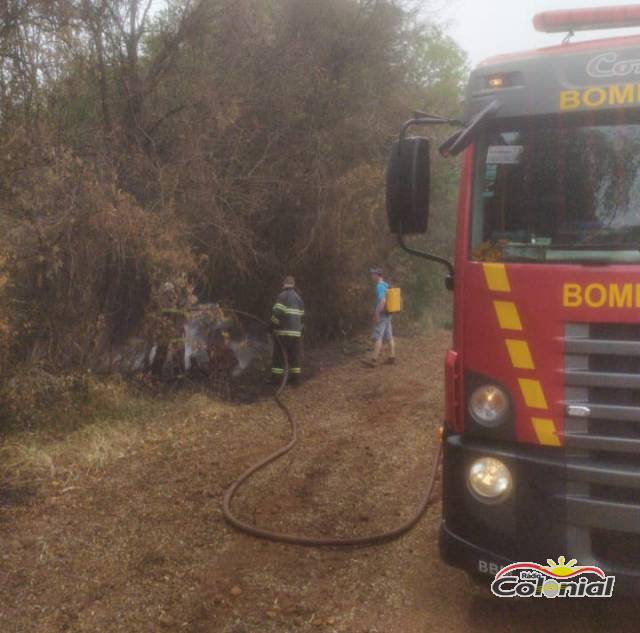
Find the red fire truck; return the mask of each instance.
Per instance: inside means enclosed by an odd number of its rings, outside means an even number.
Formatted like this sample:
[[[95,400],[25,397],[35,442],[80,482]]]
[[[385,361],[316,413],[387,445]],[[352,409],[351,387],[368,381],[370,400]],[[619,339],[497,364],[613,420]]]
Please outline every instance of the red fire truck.
[[[454,343],[446,358],[446,410],[443,443],[443,510],[440,544],[443,560],[472,574],[490,576],[513,561],[542,561],[564,555],[585,564],[595,564],[616,576],[616,589],[640,590],[640,35],[572,44],[570,35],[577,30],[640,26],[640,4],[625,7],[547,12],[533,18],[537,30],[569,34],[559,46],[497,57],[482,63],[471,75],[466,94],[466,111],[460,129],[439,149],[443,155],[462,155],[455,266],[436,256],[420,253],[449,267],[448,285],[454,292]],[[409,133],[414,127],[457,122],[419,113],[405,125],[393,150],[387,177],[387,204],[391,229],[410,252],[403,236],[427,231],[430,176],[430,141]]]

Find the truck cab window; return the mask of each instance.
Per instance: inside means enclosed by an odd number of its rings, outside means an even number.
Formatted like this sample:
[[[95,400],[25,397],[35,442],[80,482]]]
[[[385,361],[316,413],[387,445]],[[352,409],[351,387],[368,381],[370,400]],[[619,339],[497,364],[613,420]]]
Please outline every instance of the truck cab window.
[[[571,126],[529,122],[519,129],[489,131],[477,144],[476,151],[471,253],[473,259],[481,261],[499,261],[548,262],[585,260],[640,263],[640,125]]]

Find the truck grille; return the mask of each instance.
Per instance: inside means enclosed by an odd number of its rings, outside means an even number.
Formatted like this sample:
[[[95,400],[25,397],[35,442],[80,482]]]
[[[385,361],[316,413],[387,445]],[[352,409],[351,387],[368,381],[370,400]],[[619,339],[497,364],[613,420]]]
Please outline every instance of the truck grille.
[[[565,395],[566,412],[564,438],[565,448],[592,451],[591,457],[597,459],[597,453],[602,452],[610,459],[617,453],[621,462],[628,463],[633,454],[640,453],[640,325],[630,324],[595,324],[571,323],[565,325],[564,349]],[[580,406],[585,417],[579,417],[580,409],[575,409],[576,414],[572,415],[571,405]]]

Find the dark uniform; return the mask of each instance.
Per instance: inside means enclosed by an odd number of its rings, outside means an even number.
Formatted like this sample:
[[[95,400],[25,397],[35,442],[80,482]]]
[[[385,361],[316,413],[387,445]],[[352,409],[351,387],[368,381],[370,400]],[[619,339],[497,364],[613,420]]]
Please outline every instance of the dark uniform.
[[[298,382],[301,372],[300,360],[301,352],[301,341],[304,317],[304,302],[294,287],[285,287],[279,295],[273,308],[271,320],[274,334],[282,345],[278,345],[278,341],[274,341],[272,369],[272,376],[274,381],[284,374],[285,364],[282,347],[287,355],[289,370],[289,378],[292,383]]]

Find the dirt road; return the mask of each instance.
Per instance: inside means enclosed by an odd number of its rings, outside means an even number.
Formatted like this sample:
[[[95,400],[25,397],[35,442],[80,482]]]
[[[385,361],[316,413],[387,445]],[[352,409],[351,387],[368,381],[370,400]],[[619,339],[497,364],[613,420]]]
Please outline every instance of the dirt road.
[[[138,432],[139,442],[105,468],[75,477],[72,481],[44,480],[30,494],[8,488],[0,490],[0,629],[4,633],[102,632],[277,633],[312,631],[363,633],[424,633],[428,631],[538,631],[549,626],[561,631],[637,630],[638,605],[633,601],[498,601],[470,584],[464,575],[441,564],[437,551],[438,506],[434,507],[415,530],[399,541],[368,550],[318,550],[260,542],[233,531],[223,522],[219,504],[224,489],[245,467],[284,441],[287,427],[271,401],[241,406],[222,405],[199,394],[175,406],[171,414]],[[441,360],[449,339],[446,333],[399,341],[401,364],[368,371],[355,359],[328,352],[315,357],[316,376],[287,397],[303,428],[300,448],[253,482],[234,504],[242,514],[261,525],[313,534],[364,534],[396,525],[413,510],[428,470],[442,411]]]

